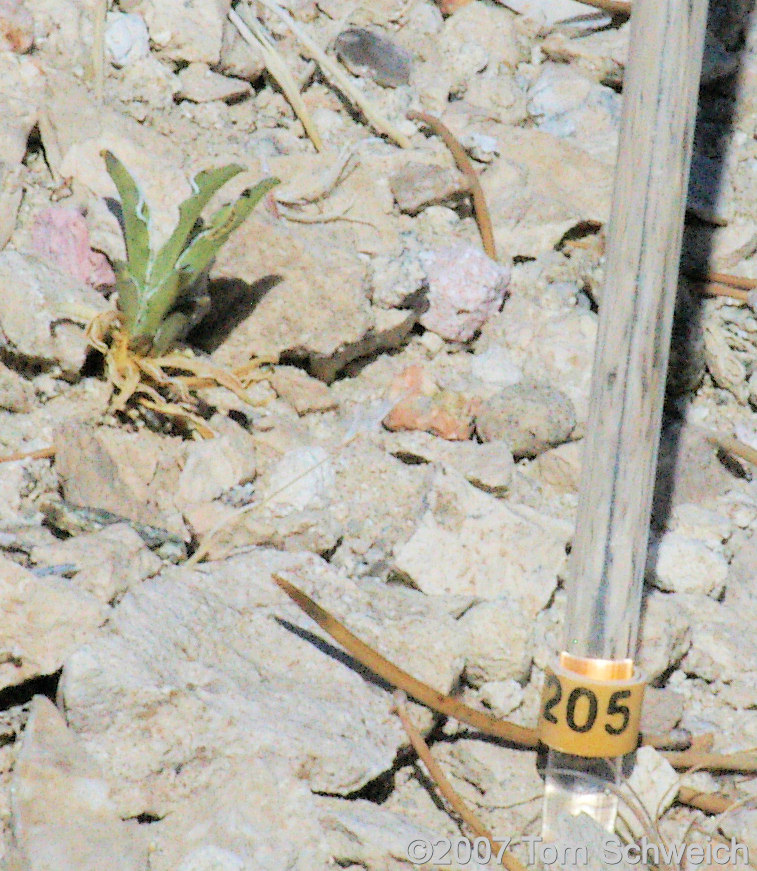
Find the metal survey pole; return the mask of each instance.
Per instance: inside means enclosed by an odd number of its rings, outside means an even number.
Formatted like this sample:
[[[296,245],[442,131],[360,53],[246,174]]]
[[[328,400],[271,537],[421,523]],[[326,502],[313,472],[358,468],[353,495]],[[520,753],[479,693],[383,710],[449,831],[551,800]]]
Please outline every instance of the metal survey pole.
[[[622,123],[607,247],[607,254],[576,528],[568,581],[565,649],[546,680],[540,719],[540,736],[548,748],[543,836],[551,836],[558,814],[585,811],[609,830],[614,825],[617,800],[601,781],[619,781],[621,759],[636,746],[644,680],[632,663],[636,644],[675,295],[707,11],[707,0],[633,0],[630,51],[624,82]]]

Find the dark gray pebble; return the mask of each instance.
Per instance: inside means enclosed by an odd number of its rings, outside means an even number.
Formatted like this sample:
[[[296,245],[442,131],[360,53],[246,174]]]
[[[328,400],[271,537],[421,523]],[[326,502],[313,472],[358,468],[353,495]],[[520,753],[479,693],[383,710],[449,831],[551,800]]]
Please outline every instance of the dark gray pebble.
[[[349,28],[339,34],[335,42],[335,50],[340,60],[354,75],[371,78],[378,84],[384,87],[396,87],[408,84],[410,75],[412,56],[404,49],[396,45],[388,39],[370,30],[362,28]]]

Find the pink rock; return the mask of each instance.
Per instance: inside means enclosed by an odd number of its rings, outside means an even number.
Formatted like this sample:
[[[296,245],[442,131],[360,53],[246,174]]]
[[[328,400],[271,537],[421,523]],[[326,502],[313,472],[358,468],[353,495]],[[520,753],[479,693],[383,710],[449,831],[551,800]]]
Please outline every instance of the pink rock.
[[[53,264],[82,283],[95,288],[114,285],[117,281],[115,275],[106,257],[102,253],[91,250],[88,230],[85,219],[77,209],[69,207],[50,207],[37,215],[32,228],[32,248],[35,254],[45,262]]]
[[[427,273],[429,288],[427,296],[429,307],[420,318],[420,323],[427,329],[448,340],[463,342],[470,340],[492,314],[497,312],[503,302],[510,279],[510,269],[494,261],[478,249],[467,245],[458,245],[453,247],[426,252],[420,256]]]
[[[406,430],[425,431],[448,440],[468,440],[473,432],[473,417],[476,411],[476,400],[459,393],[439,388],[435,381],[418,364],[405,368],[392,382],[388,395],[399,400],[383,421],[385,427],[391,431]]]

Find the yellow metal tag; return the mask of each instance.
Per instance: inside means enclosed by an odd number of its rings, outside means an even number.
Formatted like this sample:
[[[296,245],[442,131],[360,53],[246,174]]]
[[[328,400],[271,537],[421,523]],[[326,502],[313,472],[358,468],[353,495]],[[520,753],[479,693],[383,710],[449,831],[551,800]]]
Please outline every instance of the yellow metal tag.
[[[633,663],[629,660],[616,661],[581,659],[562,653],[559,667],[547,670],[542,696],[538,728],[540,740],[548,747],[567,754],[584,757],[620,757],[637,748],[645,679],[633,673]]]

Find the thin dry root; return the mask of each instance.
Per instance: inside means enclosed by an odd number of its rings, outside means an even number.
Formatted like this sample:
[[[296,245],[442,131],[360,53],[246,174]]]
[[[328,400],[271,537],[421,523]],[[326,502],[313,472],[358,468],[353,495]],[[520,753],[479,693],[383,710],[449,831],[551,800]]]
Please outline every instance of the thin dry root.
[[[107,378],[114,388],[109,409],[114,412],[124,411],[132,400],[145,407],[189,425],[203,438],[213,437],[214,433],[197,412],[193,392],[204,387],[223,386],[249,405],[255,404],[244,388],[260,377],[260,361],[248,363],[236,372],[231,372],[191,355],[176,352],[156,357],[143,356],[130,350],[128,333],[121,329],[118,312],[110,311],[98,315],[89,323],[86,333],[89,344],[104,355]]]
[[[391,662],[348,630],[349,629],[292,583],[279,575],[273,574],[272,579],[309,617],[365,667],[394,687],[401,689],[414,699],[432,710],[472,726],[485,734],[502,739],[522,748],[533,749],[539,745],[538,731],[505,720],[501,720],[465,704],[458,699],[440,692],[420,681]],[[746,751],[730,754],[704,753],[694,750],[661,752],[662,756],[676,769],[683,770],[695,767],[711,771],[752,773],[757,771],[757,751]]]
[[[525,871],[525,867],[511,854],[502,849],[502,845],[497,843],[490,832],[456,792],[433,757],[425,741],[412,722],[406,707],[407,698],[404,692],[397,690],[393,696],[395,708],[411,744],[416,753],[423,763],[442,795],[456,814],[470,829],[475,835],[488,841],[493,854],[508,871]]]

